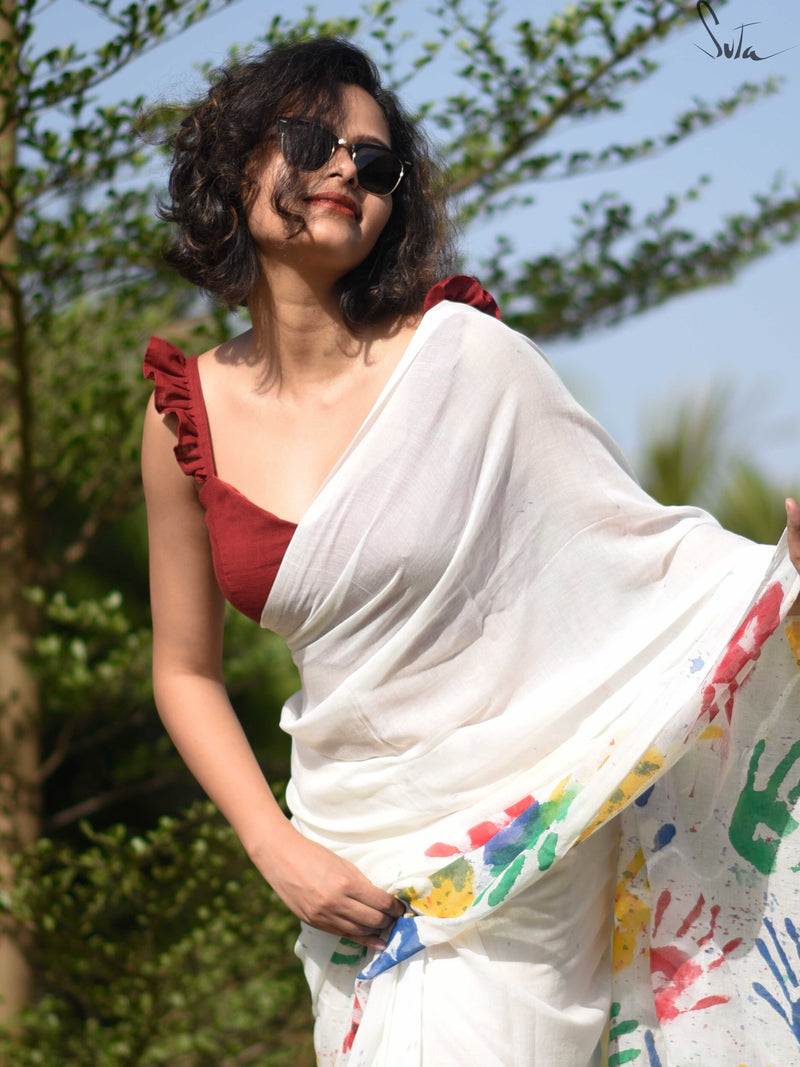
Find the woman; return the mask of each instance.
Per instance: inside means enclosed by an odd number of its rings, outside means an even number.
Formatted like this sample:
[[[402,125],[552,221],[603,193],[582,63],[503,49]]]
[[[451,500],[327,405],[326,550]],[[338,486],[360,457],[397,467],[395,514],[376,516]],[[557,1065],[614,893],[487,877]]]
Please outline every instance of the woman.
[[[411,1066],[415,1064],[584,1065],[597,1062],[612,994],[608,939],[620,809],[653,817],[658,802],[642,795],[688,748],[717,763],[735,730],[763,717],[769,679],[781,679],[781,695],[767,697],[788,722],[798,689],[780,623],[800,588],[785,549],[777,555],[727,534],[701,511],[659,508],[637,488],[612,442],[569,398],[535,347],[496,321],[493,300],[467,279],[441,280],[448,271],[447,230],[423,142],[364,54],[341,40],[319,40],[278,49],[228,72],[184,121],[177,135],[167,217],[178,226],[171,260],[192,282],[251,313],[252,330],[189,361],[163,341],[149,348],[145,372],[157,382],[145,422],[143,465],[151,550],[155,694],[160,714],[187,764],[232,824],[255,865],[304,924],[299,947],[314,998],[319,1063]],[[289,821],[280,813],[228,701],[221,677],[223,593],[244,612],[286,637],[304,682],[281,718],[294,743]],[[668,906],[648,925],[643,874],[676,888],[678,810],[653,863],[626,863],[621,927],[634,1004],[649,943],[670,924]],[[737,1007],[727,993],[710,992],[684,1012],[678,963],[663,980],[656,1022],[614,1026],[611,1046],[623,1035],[644,1042],[653,1064],[674,1051],[662,1022]],[[791,553],[800,561],[800,508],[789,502]],[[676,1040],[681,1065],[695,1036],[688,1022]],[[638,830],[630,821],[623,831],[623,863]],[[718,814],[717,795],[704,797],[706,822]]]

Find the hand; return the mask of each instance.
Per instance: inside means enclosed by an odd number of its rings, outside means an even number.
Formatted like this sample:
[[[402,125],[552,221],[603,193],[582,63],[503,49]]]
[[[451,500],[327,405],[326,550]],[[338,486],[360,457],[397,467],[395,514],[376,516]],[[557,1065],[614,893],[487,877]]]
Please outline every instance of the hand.
[[[352,864],[324,847],[304,837],[292,827],[288,825],[289,834],[268,858],[254,856],[254,862],[266,879],[293,913],[306,923],[316,928],[379,950],[385,948],[385,941],[379,934],[404,913],[405,908],[399,900],[375,886]]]
[[[788,498],[786,502],[787,520],[788,538],[790,557],[796,569],[800,572],[800,506],[793,498]]]

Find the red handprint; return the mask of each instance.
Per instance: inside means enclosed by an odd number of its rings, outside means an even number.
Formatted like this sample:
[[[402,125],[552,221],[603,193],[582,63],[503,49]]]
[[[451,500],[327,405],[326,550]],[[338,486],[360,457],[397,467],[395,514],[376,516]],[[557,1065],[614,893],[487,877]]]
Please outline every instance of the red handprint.
[[[730,640],[723,655],[703,688],[702,699],[702,713],[708,713],[711,722],[723,706],[729,724],[732,719],[735,694],[746,680],[759,657],[765,640],[771,635],[780,623],[780,609],[784,591],[779,582],[773,582],[767,588],[742,622]]]
[[[727,994],[710,994],[693,1001],[691,991],[700,979],[717,969],[741,942],[741,938],[732,939],[719,949],[715,941],[716,927],[720,909],[718,904],[710,908],[708,926],[698,929],[705,906],[704,896],[700,893],[695,904],[685,917],[675,934],[676,940],[684,938],[687,949],[674,942],[663,946],[652,946],[650,956],[650,967],[655,993],[655,1004],[658,1017],[661,1022],[669,1021],[686,1012],[706,1009],[730,1001]],[[663,890],[657,903],[653,934],[654,939],[672,899],[669,890]]]

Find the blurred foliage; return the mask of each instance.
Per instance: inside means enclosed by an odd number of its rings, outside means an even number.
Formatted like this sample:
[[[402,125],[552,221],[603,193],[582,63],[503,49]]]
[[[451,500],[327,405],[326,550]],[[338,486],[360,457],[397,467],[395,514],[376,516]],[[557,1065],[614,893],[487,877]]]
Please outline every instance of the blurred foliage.
[[[36,1003],[20,1016],[14,1034],[0,1035],[0,1058],[16,1067],[156,1067],[222,1067],[248,1063],[266,1067],[302,1067],[313,1062],[302,975],[292,959],[297,923],[247,860],[232,831],[207,802],[197,804],[179,818],[162,818],[156,828],[136,837],[117,825],[101,833],[82,824],[83,842],[60,844],[44,839],[17,859],[16,890],[2,905],[12,910],[30,935],[38,988]]]
[[[709,511],[727,528],[760,544],[776,543],[787,523],[783,501],[787,495],[800,496],[800,486],[774,485],[749,459],[737,435],[737,428],[743,425],[743,418],[736,410],[735,397],[730,388],[723,385],[708,393],[684,398],[673,404],[664,404],[647,419],[643,432],[644,447],[639,471],[643,485],[654,498],[666,505],[695,505]]]
[[[160,332],[190,352],[207,348],[236,327],[221,309],[203,303],[162,265],[163,225],[154,217],[150,173],[161,135],[181,111],[168,103],[145,113],[145,98],[100,104],[99,90],[125,64],[208,14],[226,8],[230,0],[82,0],[108,27],[107,39],[94,49],[71,42],[37,53],[34,27],[46,0],[0,3],[0,141],[15,148],[0,159],[0,240],[13,233],[14,251],[0,257],[1,398],[15,419],[0,435],[16,445],[14,470],[0,464],[0,491],[16,493],[26,552],[25,567],[6,566],[2,578],[25,591],[33,664],[40,687],[42,817],[46,837],[17,857],[12,882],[0,892],[0,917],[21,923],[35,976],[35,997],[13,1034],[0,1035],[0,1057],[14,1067],[170,1064],[174,1067],[310,1064],[308,1000],[290,951],[296,925],[247,861],[231,832],[205,803],[166,739],[155,712],[149,682],[146,540],[139,485],[138,444],[147,386],[137,375],[146,335]],[[382,0],[340,19],[319,21],[314,13],[273,19],[257,46],[321,32],[358,37],[401,90],[430,65],[447,63],[454,89],[419,109],[441,144],[448,192],[462,228],[532,202],[537,182],[609,170],[655,156],[776,90],[774,82],[746,83],[727,99],[695,102],[662,131],[595,151],[579,145],[586,120],[623,110],[626,97],[657,70],[653,49],[684,25],[695,5],[669,0],[581,0],[548,19],[531,15],[510,27],[497,1],[439,0],[432,38],[410,43],[396,28],[396,4]],[[507,321],[538,337],[578,333],[656,305],[682,292],[725,280],[752,259],[799,235],[800,194],[775,186],[709,234],[695,234],[679,223],[681,207],[704,192],[705,179],[640,215],[607,190],[578,207],[567,246],[522,259],[508,237],[501,237],[482,274],[508,311]],[[781,528],[780,495],[746,462],[731,463],[718,435],[725,407],[687,410],[653,445],[645,480],[659,500],[705,503],[733,528],[767,541]],[[226,636],[226,676],[233,699],[268,777],[279,782],[288,772],[288,746],[277,730],[278,708],[297,680],[283,643],[230,611]],[[14,770],[15,752],[7,751],[0,770]]]

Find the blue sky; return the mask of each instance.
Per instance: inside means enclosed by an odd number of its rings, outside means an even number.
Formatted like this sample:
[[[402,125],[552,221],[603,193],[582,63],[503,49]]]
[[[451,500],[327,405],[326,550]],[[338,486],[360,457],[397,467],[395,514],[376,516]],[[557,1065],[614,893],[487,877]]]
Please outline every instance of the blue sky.
[[[793,245],[749,268],[732,284],[691,294],[644,315],[572,342],[547,342],[548,355],[578,397],[605,425],[635,462],[644,429],[681,397],[731,385],[736,391],[729,431],[730,442],[780,483],[800,484],[800,362],[797,337],[800,306],[800,245]],[[619,192],[644,211],[657,207],[668,193],[680,193],[704,173],[713,179],[685,221],[707,232],[725,212],[746,208],[752,195],[767,188],[776,173],[800,182],[800,0],[734,0],[714,6],[720,22],[714,31],[721,43],[739,40],[739,25],[754,22],[742,32],[760,56],[785,48],[781,54],[761,62],[711,57],[700,50],[717,51],[699,20],[654,53],[661,69],[646,86],[634,90],[622,114],[587,124],[564,144],[593,147],[670,128],[670,119],[698,96],[713,100],[730,94],[739,82],[773,76],[785,79],[782,92],[664,155],[592,178],[571,179],[536,191],[536,203],[501,219],[496,230],[513,234],[517,247],[532,254],[569,245],[570,220],[577,204],[606,190]],[[233,6],[145,56],[115,78],[104,91],[111,97],[134,95],[143,90],[154,99],[192,96],[201,84],[195,65],[205,61],[223,62],[231,45],[249,45],[286,6],[267,0],[239,0]],[[39,17],[39,41],[48,46],[75,39],[87,47],[106,38],[107,29],[94,12],[73,0],[55,0]],[[452,90],[453,53],[406,91],[409,104]],[[398,26],[425,40],[435,24],[427,3],[403,0],[397,4]],[[508,0],[506,20],[540,19],[561,6],[552,0]],[[475,273],[491,242],[488,228],[478,226],[463,235],[468,268]],[[326,0],[317,7],[322,16],[349,14],[355,9],[339,0]],[[480,0],[464,0],[468,10],[481,8]]]

